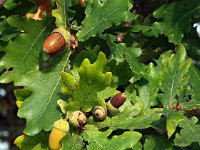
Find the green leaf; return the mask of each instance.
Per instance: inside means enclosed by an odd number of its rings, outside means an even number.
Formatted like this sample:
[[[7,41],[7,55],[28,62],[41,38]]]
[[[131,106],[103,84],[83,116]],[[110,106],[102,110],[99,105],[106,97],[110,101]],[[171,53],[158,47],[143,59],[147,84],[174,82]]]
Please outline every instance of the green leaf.
[[[6,9],[10,10],[16,7],[17,5],[14,1],[16,0],[6,0],[4,4],[3,4]]]
[[[128,63],[125,61],[117,64],[117,63],[114,59],[110,61],[108,65],[113,76],[112,78],[114,83],[119,84],[117,85],[122,85],[127,83],[132,77],[133,75]],[[123,69],[123,73],[122,71]]]
[[[164,111],[164,115],[165,115],[167,119],[166,122],[167,130],[168,138],[170,138],[174,132],[175,132],[178,125],[180,121],[184,120],[185,118],[185,117],[182,112],[177,111],[169,109],[167,109]]]
[[[137,89],[139,94],[140,95],[135,97],[136,101],[141,102],[143,103],[145,108],[149,108],[151,107],[151,103],[155,101],[156,100],[154,95],[156,94],[152,93],[153,86],[152,88],[147,86],[138,86]]]
[[[1,19],[0,17],[1,22],[0,20],[0,40],[6,41],[10,41],[9,40],[17,35],[17,29],[12,27],[8,24],[7,19],[6,17],[2,17]]]
[[[26,89],[32,92],[31,96],[26,99],[23,103],[18,112],[18,116],[21,118],[26,118],[26,127],[24,131],[27,135],[34,135],[41,131],[43,128],[45,131],[49,131],[52,127],[53,123],[61,117],[61,113],[57,107],[57,101],[60,97],[61,82],[62,84],[60,73],[65,67],[68,62],[67,60],[69,56],[69,52],[64,54],[59,54],[62,56],[62,60],[58,63],[56,67],[49,71],[35,71],[27,73],[27,75],[23,77],[23,80],[18,84],[26,87]],[[53,60],[58,59],[56,56]]]
[[[56,0],[57,4],[58,4],[57,9],[53,10],[52,13],[52,17],[53,15],[56,19],[56,26],[60,28],[66,28],[66,30],[69,25],[69,23],[73,17],[73,13],[74,12],[70,11],[69,7],[71,6],[71,1],[61,0]]]
[[[85,58],[86,60],[86,58],[90,60],[91,63],[94,63],[96,61],[98,53],[100,48],[99,46],[95,46],[94,49],[90,50],[83,50],[77,55],[73,64],[73,70],[70,71],[70,73],[74,76],[77,81],[78,81],[80,77],[79,76],[78,72],[79,68],[84,60]]]
[[[127,106],[122,112],[115,116],[111,118],[107,117],[103,122],[98,122],[94,124],[97,125],[98,128],[102,128],[109,127],[109,128],[114,130],[119,129],[127,129],[131,130],[138,129],[143,129],[154,126],[153,125],[153,123],[159,120],[161,115],[162,115],[162,109],[156,108],[158,109],[148,109],[142,110],[143,108],[143,106],[141,102],[139,102],[134,105],[135,106]]]
[[[120,135],[116,135],[112,136],[109,140],[108,136],[112,133],[112,130],[109,129],[109,130],[103,132],[99,131],[98,130],[95,126],[87,125],[85,131],[84,129],[83,135],[84,141],[88,141],[87,150],[105,150],[105,149],[109,150],[114,149],[118,149],[120,150],[130,148],[137,144],[140,139],[142,135],[140,133],[133,131],[127,131]]]
[[[200,79],[200,71],[196,68],[194,67],[196,66],[191,65],[190,69],[189,70],[190,79],[189,82],[191,84],[193,92],[193,96],[192,99],[193,101],[197,100],[195,101],[200,101],[200,91],[199,93],[200,89],[199,91]]]
[[[139,92],[140,95],[143,95],[143,102],[146,106],[147,107],[154,106],[158,104],[157,98],[159,89],[162,83],[162,73],[161,71],[162,69],[159,64],[155,67],[153,63],[150,63],[147,68],[146,71],[145,75],[144,73],[144,78],[148,80],[148,83],[146,85],[137,88]]]
[[[171,105],[176,105],[177,101],[175,98],[176,95],[179,88],[186,85],[188,83],[189,79],[187,75],[188,70],[191,64],[191,60],[187,58],[186,57],[186,52],[184,47],[180,44],[177,50],[176,49],[176,54],[171,54],[170,52],[164,53],[166,54],[161,55],[162,63],[162,75],[163,81],[161,87],[160,87],[163,93],[158,95],[161,102],[165,107]]]
[[[23,103],[24,100],[28,98],[31,94],[31,92],[25,89],[16,89],[18,90],[14,90],[14,92],[16,100],[16,104],[19,109]]]
[[[62,93],[70,95],[73,95],[73,91],[77,89],[78,85],[78,84],[75,79],[71,74],[63,72],[61,72],[61,75],[63,83],[62,89]]]
[[[173,150],[171,141],[166,138],[165,136],[161,135],[157,135],[153,136],[148,136],[145,140],[144,146],[144,150]]]
[[[125,44],[116,44],[112,41],[111,36],[108,36],[107,38],[107,42],[113,55],[114,55],[115,59],[119,61],[119,63],[121,59],[121,61],[126,60],[130,66],[131,69],[133,73],[137,75],[141,75],[144,74],[145,70],[145,66],[141,63],[140,64],[137,57],[139,57],[141,55],[142,51],[140,48],[132,47],[126,47]]]
[[[178,146],[183,147],[188,146],[192,143],[194,142],[198,142],[200,145],[200,127],[199,125],[194,123],[194,121],[187,119],[185,119],[180,122],[179,123],[179,127],[182,128],[180,132],[176,134],[174,142],[176,146]]]
[[[89,60],[90,59],[84,59],[78,71],[80,79],[79,79],[77,87],[73,89],[70,94],[72,97],[71,101],[68,105],[66,109],[71,111],[76,110],[80,110],[84,112],[89,112],[94,106],[99,105],[105,105],[105,103],[103,99],[97,97],[97,92],[104,90],[106,87],[110,85],[112,76],[111,72],[109,72],[103,73],[105,65],[106,65],[107,61],[105,54],[101,52],[100,51],[96,60],[92,65]],[[65,88],[69,88],[65,91],[70,90],[71,90],[69,84],[65,84],[71,82],[73,77],[68,74],[70,73],[65,73],[65,78],[63,75],[64,81],[65,79],[64,86]],[[66,79],[66,76],[70,76],[71,77]],[[66,81],[68,80],[70,79],[70,82]],[[73,79],[74,83],[75,79]],[[72,85],[75,83],[70,84]]]
[[[25,89],[18,89],[14,91],[15,96],[18,102],[19,101],[23,101],[31,95],[31,92]]]
[[[131,14],[129,11],[130,7],[131,9],[131,2],[130,4],[129,0],[122,0],[124,1],[118,0],[106,0],[102,1],[98,0],[92,0],[94,1],[89,1],[87,2],[86,11],[86,16],[82,23],[82,28],[77,34],[78,39],[81,41],[87,40],[90,37],[92,37],[102,32],[113,24],[117,25],[123,22],[128,20]]]
[[[154,10],[153,16],[158,19],[163,19],[159,22],[160,21],[152,23],[152,30],[153,32],[163,34],[167,36],[170,42],[177,44],[181,42],[183,37],[184,37],[184,34],[189,32],[191,29],[191,21],[193,16],[199,16],[200,10],[200,1],[198,0],[190,0],[192,1],[179,2],[175,2],[168,5],[163,5],[155,11]]]
[[[4,50],[6,53],[0,62],[0,69],[4,69],[6,70],[2,75],[0,78],[0,82],[3,83],[7,83],[13,81],[16,85],[20,80],[24,80],[23,77],[26,73],[30,71],[34,71],[38,70],[39,66],[39,53],[41,53],[43,41],[46,36],[52,29],[54,27],[52,19],[42,22],[37,21],[30,19],[23,19],[18,16],[10,16],[7,21],[11,25],[23,31],[23,33],[19,34],[14,40],[9,42],[8,46]]]
[[[187,102],[185,102],[181,103],[181,106],[186,110],[190,110],[198,108],[200,108],[200,104],[199,101],[194,101],[194,103],[192,99],[191,101]]]
[[[72,133],[68,134],[62,139],[62,146],[61,150],[83,150],[85,145],[83,141],[83,138],[80,136],[76,134]]]
[[[20,148],[22,150],[49,150],[48,145],[48,138],[49,134],[42,132],[34,136],[28,136],[24,135],[20,136],[15,140],[14,144]]]
[[[97,96],[102,98],[103,99],[107,99],[111,97],[116,94],[117,90],[115,89],[117,89],[117,85],[112,85],[108,87],[107,87],[103,90],[99,92],[98,92]]]
[[[142,142],[138,142],[137,144],[133,146],[130,150],[142,150],[143,148],[142,144],[140,143]]]

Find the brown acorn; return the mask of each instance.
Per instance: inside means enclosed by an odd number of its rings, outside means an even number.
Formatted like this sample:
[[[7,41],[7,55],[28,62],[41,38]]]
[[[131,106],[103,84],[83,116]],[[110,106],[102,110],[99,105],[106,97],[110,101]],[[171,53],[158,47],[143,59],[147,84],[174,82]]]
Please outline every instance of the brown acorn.
[[[116,94],[111,98],[110,103],[111,103],[113,107],[118,108],[122,105],[123,105],[123,104],[125,101],[127,96],[123,93],[119,93],[117,94]]]
[[[58,30],[60,29],[55,29],[45,40],[43,44],[43,51],[47,53],[48,54],[54,54],[60,52],[64,47],[66,42],[63,35],[61,34],[63,33]]]
[[[101,121],[105,120],[105,119],[107,115],[107,109],[105,107],[101,106],[96,106],[98,107],[95,107],[93,111],[93,115],[96,120]]]
[[[119,112],[118,108],[123,105],[123,104],[126,100],[126,96],[125,94],[120,92],[120,93],[115,94],[106,104],[106,106],[108,110],[108,111],[112,116],[118,114],[116,113],[120,113]]]

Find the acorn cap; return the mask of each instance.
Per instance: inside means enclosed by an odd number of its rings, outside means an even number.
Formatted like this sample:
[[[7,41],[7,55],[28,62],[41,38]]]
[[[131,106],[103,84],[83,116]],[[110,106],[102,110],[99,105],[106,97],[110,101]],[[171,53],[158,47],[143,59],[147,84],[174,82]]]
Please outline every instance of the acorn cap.
[[[56,121],[55,121],[53,125],[54,127],[55,128],[61,130],[65,132],[69,132],[69,124],[67,120],[65,119],[60,119]]]
[[[65,40],[67,46],[70,42],[71,35],[70,32],[69,33],[66,29],[62,28],[57,28],[53,30],[52,33],[58,33],[63,36],[63,37]]]
[[[117,111],[118,109],[113,106],[110,102],[109,100],[106,104],[106,105],[108,112],[112,114],[113,113]]]
[[[79,111],[76,111],[72,112],[72,113],[69,118],[69,120],[70,124],[71,124],[76,127],[81,127],[85,125],[87,121],[87,118],[83,112]]]
[[[111,98],[110,103],[111,103],[113,107],[118,108],[122,105],[124,105],[122,104],[126,101],[127,95],[126,97],[125,93],[118,93],[116,94]]]

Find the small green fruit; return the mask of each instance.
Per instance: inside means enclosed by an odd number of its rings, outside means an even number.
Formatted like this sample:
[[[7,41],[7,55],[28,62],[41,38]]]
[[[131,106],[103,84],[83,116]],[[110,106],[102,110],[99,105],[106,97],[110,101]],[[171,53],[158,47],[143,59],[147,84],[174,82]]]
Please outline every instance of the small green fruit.
[[[83,112],[79,111],[76,111],[72,112],[73,113],[69,116],[69,120],[70,124],[71,124],[75,127],[82,127],[86,124],[87,120],[87,118]]]
[[[101,106],[96,106],[93,111],[93,115],[96,120],[101,121],[105,120],[105,119],[107,115],[107,109],[105,107]]]

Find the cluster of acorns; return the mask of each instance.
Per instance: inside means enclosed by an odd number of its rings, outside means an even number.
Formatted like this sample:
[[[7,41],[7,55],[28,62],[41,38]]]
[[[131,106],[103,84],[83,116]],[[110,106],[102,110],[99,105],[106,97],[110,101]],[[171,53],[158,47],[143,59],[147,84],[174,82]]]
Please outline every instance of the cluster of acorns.
[[[51,150],[58,150],[61,146],[61,140],[69,131],[70,130],[69,125],[70,124],[77,128],[81,128],[82,129],[84,125],[85,125],[87,121],[87,117],[86,116],[83,112],[79,111],[75,111],[67,118],[69,119],[61,119],[56,121],[53,126],[54,126],[50,134],[49,139],[49,146]],[[122,106],[126,99],[126,95],[125,94],[120,92],[120,93],[115,94],[106,104],[106,107],[102,106],[97,106],[93,109],[92,113],[95,120],[96,119],[98,121],[102,121],[106,118],[107,114],[112,114],[116,112],[120,106]]]

